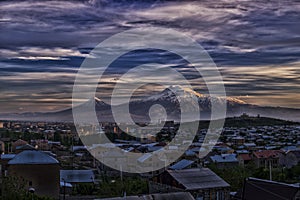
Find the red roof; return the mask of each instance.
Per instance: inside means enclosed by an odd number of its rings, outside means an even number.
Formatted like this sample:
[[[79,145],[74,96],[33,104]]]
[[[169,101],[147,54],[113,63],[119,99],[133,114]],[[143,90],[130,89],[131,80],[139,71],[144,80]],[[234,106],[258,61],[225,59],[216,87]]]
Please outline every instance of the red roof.
[[[248,161],[252,159],[251,158],[249,154],[240,154],[239,157],[241,157],[244,161]]]
[[[279,154],[284,153],[280,150],[259,150],[261,151],[257,151],[253,153],[255,157],[260,158],[268,158],[272,157],[275,158],[279,157]]]
[[[29,143],[21,139],[18,139],[18,140],[12,143],[12,145],[16,147],[16,146],[20,146],[28,144]]]

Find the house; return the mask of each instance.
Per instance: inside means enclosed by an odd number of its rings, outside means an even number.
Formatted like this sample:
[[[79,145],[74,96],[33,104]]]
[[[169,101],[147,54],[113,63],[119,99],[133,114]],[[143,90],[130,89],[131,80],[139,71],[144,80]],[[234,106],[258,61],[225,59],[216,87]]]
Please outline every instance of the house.
[[[300,149],[295,146],[286,146],[281,149],[281,150],[285,152],[291,151],[294,150],[298,150],[299,149],[300,151]]]
[[[54,198],[59,198],[59,168],[60,170],[59,162],[54,158],[50,156],[45,153],[35,150],[25,150],[20,153],[14,156],[8,163],[8,175],[11,176],[18,177],[24,179],[27,183],[26,187],[35,189],[35,194],[42,196],[46,196]]]
[[[173,165],[169,167],[169,169],[174,170],[180,170],[188,168],[191,168],[191,165],[195,162],[193,161],[184,159],[182,160],[181,160]]]
[[[236,154],[220,154],[222,155],[218,155],[210,156],[210,158],[211,162],[215,163],[217,168],[223,168],[234,167],[238,166],[238,162],[239,163],[236,157]]]
[[[240,154],[237,156],[237,160],[238,160],[240,166],[244,166],[248,164],[249,164],[252,159],[250,155],[248,154]]]
[[[48,144],[48,140],[40,139],[38,140],[36,140],[32,141],[32,143],[37,149],[46,151],[50,150],[50,145]]]
[[[220,143],[222,144],[218,144],[212,148],[214,149],[214,150],[220,153],[229,154],[234,152],[234,150],[226,145],[227,144]]]
[[[74,184],[83,183],[94,183],[95,179],[95,176],[93,171],[91,170],[60,170],[60,181],[63,182]]]
[[[212,199],[217,199],[222,200],[229,199],[230,185],[227,183],[208,168],[191,168],[193,169],[175,170],[167,170],[161,174],[156,176],[152,178],[149,184],[150,190],[151,193],[155,193],[160,192],[158,193],[180,192],[178,191],[185,192],[190,192],[195,199],[201,199],[205,200]]]
[[[17,154],[23,151],[28,150],[36,150],[33,146],[29,144],[24,144],[26,145],[17,146],[15,150],[16,154]]]
[[[187,150],[183,156],[186,158],[188,158],[195,159],[193,158],[197,157],[197,153],[191,149]]]
[[[16,147],[21,146],[28,144],[29,143],[21,139],[18,139],[18,140],[12,143],[12,151],[15,152],[16,151]]]
[[[1,154],[0,160],[1,168],[1,176],[6,176],[7,174],[8,166],[8,162],[16,156],[16,154]]]
[[[278,168],[279,166],[279,160],[280,156],[283,152],[280,150],[261,150],[253,152],[253,161],[254,161],[257,168],[263,167],[266,168],[270,166],[273,168]]]
[[[243,147],[244,145],[246,149],[250,150],[254,150],[256,148],[256,144],[254,143],[244,143]]]
[[[278,182],[260,179],[250,177],[250,178],[246,179],[243,188],[238,192],[237,193],[233,199],[240,200],[254,200],[252,199],[259,200],[281,200],[285,199],[294,200],[300,199],[300,189],[299,185],[289,184]]]
[[[245,138],[240,136],[236,136],[238,137],[234,137],[230,140],[232,140],[232,144],[235,146],[239,146],[244,145],[245,141]]]
[[[280,164],[288,168],[290,168],[300,163],[300,149],[296,149],[298,150],[291,150],[282,155],[279,160]]]
[[[176,192],[172,193],[156,194],[143,195],[141,196],[130,196],[122,197],[106,198],[102,200],[124,200],[126,197],[126,200],[195,200],[194,198],[190,193],[186,192]]]

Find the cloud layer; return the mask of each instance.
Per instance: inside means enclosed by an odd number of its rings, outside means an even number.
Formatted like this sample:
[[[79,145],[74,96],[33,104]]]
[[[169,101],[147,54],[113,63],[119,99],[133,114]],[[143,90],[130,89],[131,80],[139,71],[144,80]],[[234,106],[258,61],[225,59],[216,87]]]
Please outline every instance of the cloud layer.
[[[300,108],[299,98],[300,84],[300,70],[299,66],[300,50],[300,4],[296,0],[278,1],[230,1],[222,0],[217,2],[205,1],[198,2],[190,1],[90,1],[0,1],[0,79],[1,97],[0,112],[41,111],[48,111],[62,109],[70,105],[72,89],[76,73],[84,58],[88,57],[91,50],[99,43],[113,34],[132,28],[154,26],[169,28],[182,32],[196,40],[209,52],[222,73],[228,96],[238,97],[251,103],[266,105],[294,107]],[[163,65],[173,67],[185,75],[199,92],[207,92],[201,77],[196,76],[194,70],[182,59],[170,54],[159,51],[139,51],[123,56],[113,64],[100,84],[101,88],[98,94],[101,98],[105,98],[122,73],[126,72],[130,67],[154,61]],[[137,76],[143,77],[142,73]],[[147,77],[151,79],[156,77]]]

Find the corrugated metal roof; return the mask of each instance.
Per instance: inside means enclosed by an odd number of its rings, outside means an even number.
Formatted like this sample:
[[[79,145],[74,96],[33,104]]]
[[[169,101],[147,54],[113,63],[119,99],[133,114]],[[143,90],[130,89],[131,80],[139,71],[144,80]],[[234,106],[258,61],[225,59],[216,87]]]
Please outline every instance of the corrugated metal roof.
[[[138,160],[138,162],[142,163],[146,161],[148,159],[152,157],[152,154],[151,153],[148,153],[144,154],[136,160]]]
[[[62,181],[60,181],[60,187],[72,187],[72,184]]]
[[[170,200],[168,199],[173,200],[194,200],[193,196],[190,193],[186,192],[181,192],[179,193],[180,192],[176,193],[160,194],[155,194],[151,195],[153,200]]]
[[[181,160],[170,167],[169,168],[169,169],[176,170],[184,169],[193,164],[195,162],[193,161],[184,159],[182,160]]]
[[[65,181],[69,183],[89,183],[94,182],[95,176],[93,171],[91,170],[60,170],[60,179],[61,181]]]
[[[86,146],[74,146],[70,149],[73,151],[87,150]]]
[[[283,153],[281,150],[262,150],[260,151],[256,151],[252,154],[256,157],[259,158],[267,158],[271,157],[276,158],[274,157],[279,157],[280,154]]]
[[[210,157],[210,158],[213,162],[220,163],[236,162],[238,162],[237,157],[236,159],[236,154],[223,154],[221,155],[215,155]]]
[[[6,160],[12,159],[17,155],[15,154],[1,154],[1,159]]]
[[[34,150],[25,150],[18,154],[11,160],[7,163],[10,165],[25,164],[58,164],[59,162],[54,158],[46,154],[46,153]]]
[[[195,152],[191,150],[187,150],[185,153],[186,156],[195,156],[197,154]]]
[[[194,169],[174,170],[168,170],[168,172],[176,181],[184,186],[186,190],[195,190],[211,188],[220,187],[227,187],[231,186],[227,183],[208,168],[192,168]]]
[[[24,144],[26,145],[18,146],[17,145],[16,150],[36,150],[33,146],[29,144]]]
[[[175,192],[177,193],[172,193],[156,194],[152,194],[140,196],[130,196],[122,197],[106,198],[102,200],[125,200],[123,199],[130,200],[195,200],[191,194],[187,192]]]
[[[244,199],[255,199],[260,200],[271,199],[275,200],[288,199],[298,199],[299,195],[299,187],[298,187],[294,185],[277,182],[266,180],[259,179],[249,177],[246,181],[244,187],[244,194],[240,193],[241,194],[237,194],[237,197],[244,197]]]

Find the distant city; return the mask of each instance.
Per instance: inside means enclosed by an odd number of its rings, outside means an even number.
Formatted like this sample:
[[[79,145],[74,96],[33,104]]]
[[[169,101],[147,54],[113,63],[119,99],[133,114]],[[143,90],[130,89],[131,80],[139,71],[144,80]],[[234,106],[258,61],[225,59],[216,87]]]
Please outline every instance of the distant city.
[[[205,199],[252,199],[254,194],[260,193],[270,198],[276,193],[287,199],[296,199],[299,194],[300,141],[300,123],[244,114],[239,117],[227,118],[221,136],[211,152],[203,157],[199,156],[205,145],[204,139],[207,132],[208,121],[200,121],[198,132],[194,140],[182,156],[170,165],[158,170],[147,173],[135,174],[123,172],[107,166],[98,161],[96,156],[91,154],[91,147],[85,146],[81,141],[72,123],[9,121],[0,121],[1,161],[1,175],[2,187],[1,194],[4,199],[32,198],[75,199],[116,199],[113,197],[148,198],[164,198]],[[152,157],[146,155],[162,148],[171,141],[176,134],[179,124],[173,121],[166,121],[158,134],[149,134],[146,129],[139,133],[144,137],[136,138],[125,133],[114,123],[100,123],[101,130],[97,130],[97,134],[105,134],[117,147],[122,149],[121,153],[105,152],[102,156],[112,160],[124,159],[127,152],[146,153],[135,161],[141,164]],[[181,148],[173,145],[172,149]],[[285,190],[292,191],[286,195]],[[18,193],[13,192],[18,189]]]

